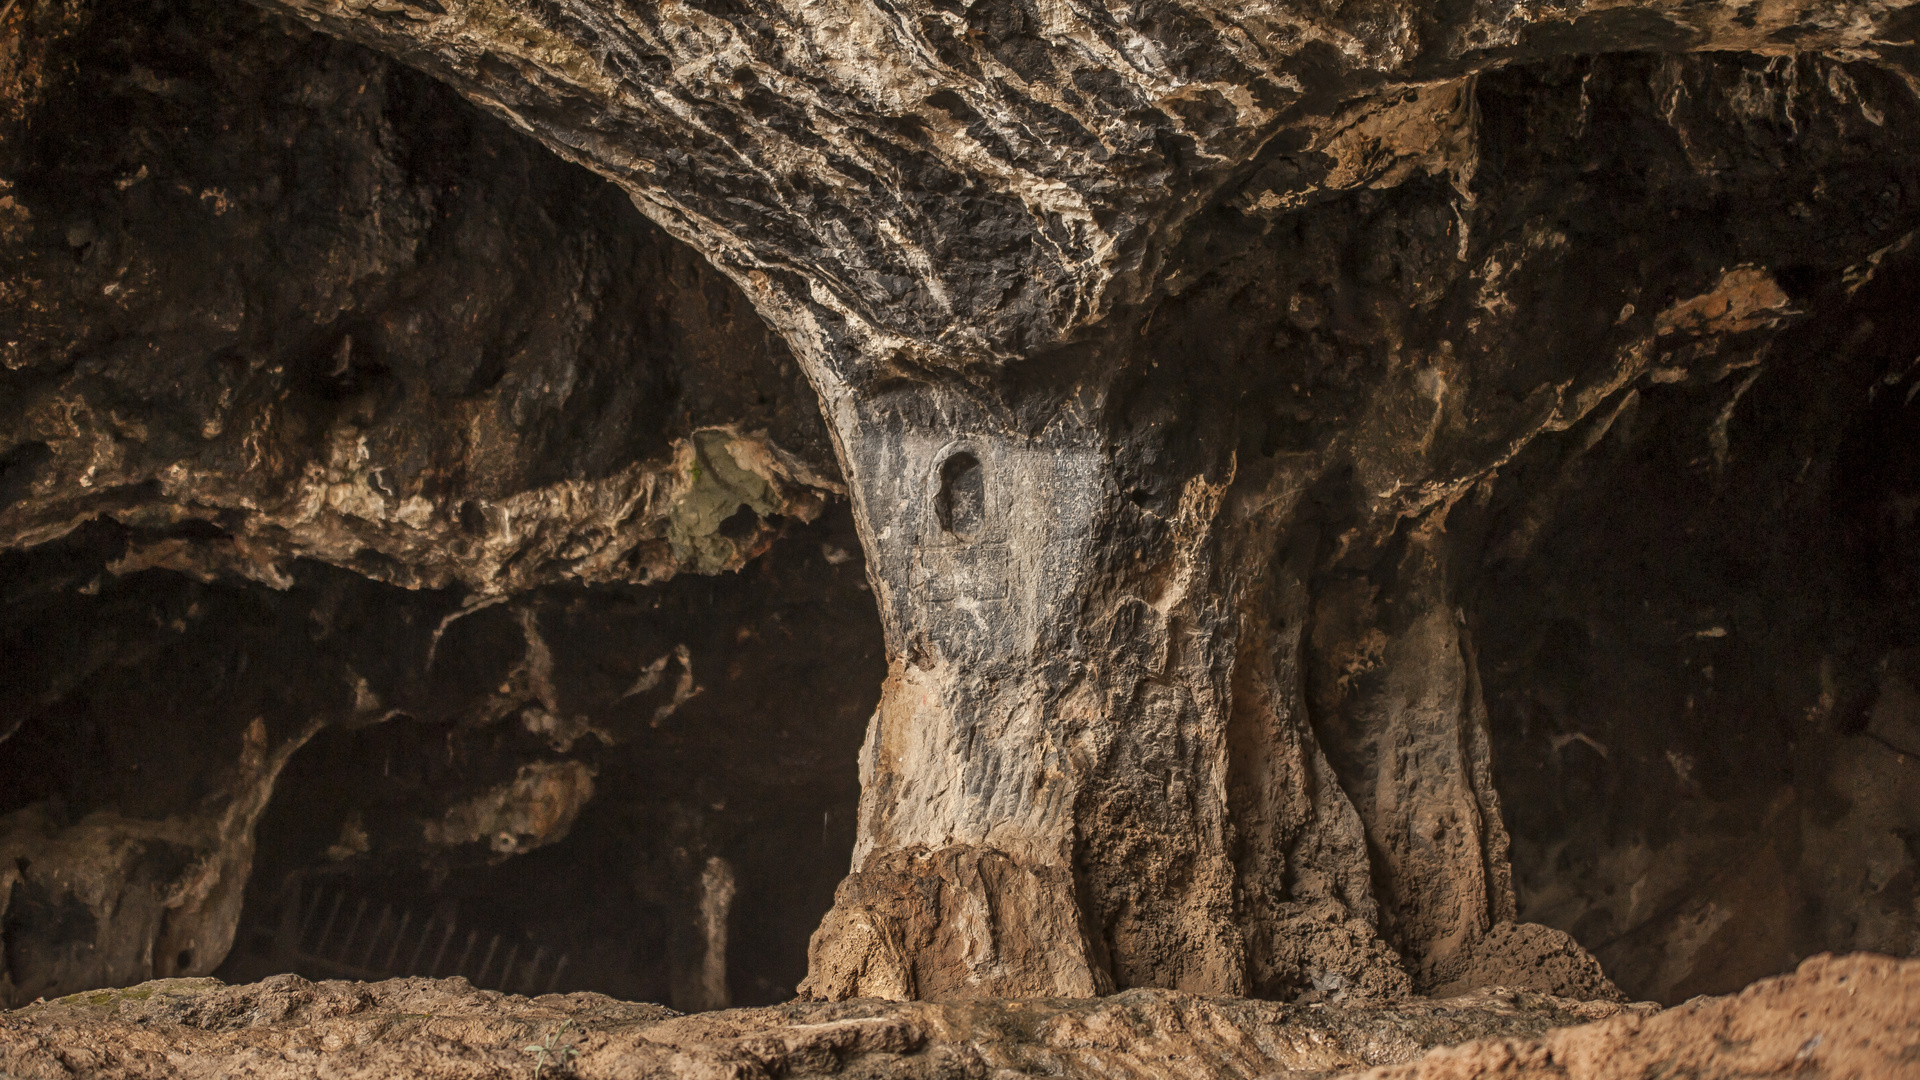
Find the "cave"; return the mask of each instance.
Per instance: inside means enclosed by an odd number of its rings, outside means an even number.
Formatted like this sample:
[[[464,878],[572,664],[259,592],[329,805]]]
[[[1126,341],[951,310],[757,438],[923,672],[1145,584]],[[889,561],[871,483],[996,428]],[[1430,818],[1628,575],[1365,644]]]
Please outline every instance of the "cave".
[[[1920,354],[1920,12],[1894,3],[1208,4],[1157,0],[1100,8],[1003,0],[755,4],[716,0],[14,0],[0,26],[0,910],[0,1075],[97,1076],[315,1075],[314,1045],[341,1075],[1118,1076],[1640,1076],[1909,1075],[1920,1063]]]

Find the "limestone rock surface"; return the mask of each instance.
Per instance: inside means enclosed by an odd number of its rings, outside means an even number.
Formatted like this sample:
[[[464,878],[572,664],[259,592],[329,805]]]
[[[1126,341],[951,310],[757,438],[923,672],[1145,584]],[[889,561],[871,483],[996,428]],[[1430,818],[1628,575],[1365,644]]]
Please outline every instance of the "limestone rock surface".
[[[1098,1000],[807,1003],[688,1016],[588,994],[511,997],[473,990],[461,980],[314,984],[290,975],[235,987],[208,980],[167,980],[35,1005],[0,1016],[0,1067],[22,1080],[186,1080],[204,1077],[483,1078],[531,1076],[540,1047],[552,1047],[545,1073],[585,1080],[619,1077],[860,1077],[910,1080],[1021,1075],[1199,1080],[1263,1077],[1283,1080],[1491,1078],[1585,1080],[1671,1075],[1720,1080],[1824,1076],[1910,1076],[1920,1045],[1920,962],[1859,955],[1816,959],[1732,997],[1696,1000],[1673,1010],[1565,1000],[1510,989],[1376,1007],[1298,1006],[1141,989]]]
[[[877,637],[850,520],[821,521],[843,489],[813,391],[744,297],[693,252],[659,232],[616,190],[521,138],[421,74],[243,6],[131,3],[14,5],[0,41],[0,447],[0,641],[5,642],[0,994],[16,1005],[44,994],[214,971],[263,928],[295,870],[380,893],[439,881],[438,905],[483,888],[501,855],[552,857],[633,833],[611,882],[554,904],[537,893],[550,874],[498,873],[527,887],[496,922],[603,928],[608,902],[624,908],[599,938],[609,964],[565,940],[546,943],[586,985],[694,1005],[687,975],[711,951],[691,926],[699,888],[675,874],[723,853],[752,876],[739,908],[757,911],[785,887],[830,894],[852,826],[821,814],[850,800],[859,730],[873,691],[809,692],[810,685],[872,684]],[[747,932],[733,950],[762,949],[740,974],[744,1000],[778,1000],[800,978],[812,901],[774,943]],[[759,786],[735,765],[791,793],[787,823],[739,844]],[[811,841],[818,869],[759,875],[783,828]],[[732,575],[795,530],[784,570],[759,564],[751,586]],[[635,972],[623,963],[641,940],[678,958]],[[768,646],[800,628],[807,646],[776,660]],[[521,776],[572,780],[535,791],[514,799]]]
[[[278,978],[232,988],[211,980],[173,980],[69,998],[8,1013],[0,1032],[0,1067],[21,1078],[261,1076],[304,1075],[379,1078],[422,1075],[477,1078],[531,1075],[535,1056],[523,1048],[547,1041],[578,1050],[556,1073],[580,1078],[617,1076],[740,1077],[804,1076],[949,1077],[1043,1074],[1078,1077],[1332,1077],[1364,1066],[1410,1061],[1432,1046],[1497,1035],[1537,1036],[1556,1026],[1619,1013],[1623,1007],[1509,992],[1374,1008],[1296,1006],[1145,990],[1094,1000],[802,1003],[682,1017],[657,1006],[623,1003],[593,995],[558,995],[529,999],[471,990],[462,980],[353,984]]]
[[[4,471],[0,542],[10,548],[46,544],[99,517],[144,530],[116,565],[117,574],[158,566],[206,578],[226,573],[286,589],[293,559],[318,560],[395,584],[501,595],[552,580],[639,582],[740,567],[776,535],[767,518],[813,519],[841,486],[811,390],[745,299],[698,257],[645,221],[621,195],[465,107],[432,81],[316,35],[289,36],[250,8],[110,3],[36,6],[14,22],[14,70],[73,73],[20,85],[0,165],[8,223],[0,239]]]
[[[1708,1080],[1800,1076],[1905,1077],[1920,1069],[1920,1021],[1915,1007],[1920,981],[1915,962],[1868,955],[1821,956],[1806,961],[1793,975],[1762,980],[1736,996],[1695,999],[1662,1013],[1623,1015],[1589,1025],[1558,1030],[1536,1040],[1490,1040],[1437,1051],[1413,1063],[1383,1067],[1360,1074],[1366,1080],[1461,1080],[1495,1077],[1534,1080],[1625,1080],[1655,1075],[1686,1076]]]
[[[1919,335],[1920,127],[1914,7],[1896,2],[1044,3],[1021,0],[279,0],[261,5],[25,0],[2,12],[0,191],[0,520],[15,642],[33,677],[4,721],[10,994],[210,970],[227,947],[252,833],[279,820],[261,777],[305,784],[278,874],[327,873],[468,902],[454,878],[496,865],[643,893],[674,927],[619,963],[686,1007],[785,999],[799,977],[720,961],[727,896],[782,911],[781,955],[808,949],[813,998],[1037,998],[1148,990],[1355,1007],[1504,983],[1599,1000],[1728,991],[1830,949],[1920,953],[1920,580]],[[801,852],[841,887],[783,908],[766,900]],[[528,886],[515,908],[566,919]]]

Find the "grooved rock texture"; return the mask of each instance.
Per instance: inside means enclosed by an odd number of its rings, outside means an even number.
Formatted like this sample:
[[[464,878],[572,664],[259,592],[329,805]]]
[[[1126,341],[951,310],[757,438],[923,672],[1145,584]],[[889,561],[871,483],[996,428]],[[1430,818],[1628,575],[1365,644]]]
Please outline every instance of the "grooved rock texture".
[[[426,77],[245,7],[138,3],[15,5],[7,16],[0,256],[0,686],[0,994],[16,1005],[46,994],[219,970],[243,926],[236,964],[258,971],[289,875],[379,903],[456,911],[464,930],[504,931],[570,960],[570,984],[697,1007],[729,1001],[725,911],[716,944],[699,928],[699,868],[716,857],[739,872],[731,975],[742,1001],[780,1001],[804,973],[804,942],[846,864],[860,731],[885,666],[852,525],[813,391],[743,297],[696,255],[644,221],[621,194],[488,119]],[[572,860],[613,866],[592,888],[570,884]],[[718,993],[698,985],[709,962],[720,965]]]
[[[101,515],[143,529],[210,525],[219,544],[159,538],[130,549],[120,568],[165,567],[203,576],[227,571],[284,589],[291,558],[313,558],[396,584],[500,594],[555,580],[638,582],[739,567],[773,537],[767,517],[812,519],[840,485],[810,391],[748,304],[693,253],[658,234],[616,192],[456,104],[446,90],[349,47],[270,31],[247,9],[132,4],[32,7],[16,48],[41,50],[70,77],[36,87],[8,140],[4,377],[0,430],[8,446],[0,534],[9,548],[43,543]]]
[[[1572,1001],[1507,990],[1381,1007],[1295,1006],[1140,989],[1097,1001],[1036,1000],[965,1003],[809,1003],[681,1017],[656,1006],[625,1004],[588,994],[509,997],[473,990],[460,980],[314,984],[290,975],[235,988],[210,980],[171,980],[62,999],[0,1016],[0,1067],[23,1080],[281,1076],[485,1078],[531,1074],[537,1046],[554,1046],[551,1071],[581,1079],[645,1076],[754,1078],[836,1076],[923,1078],[998,1076],[1237,1078],[1300,1080],[1503,1077],[1518,1080],[1586,1080],[1671,1075],[1723,1080],[1811,1075],[1873,1077],[1911,1076],[1920,1047],[1920,962],[1824,956],[1734,997],[1695,1000],[1673,1010]]]
[[[656,218],[754,286],[774,323],[818,363],[857,383],[904,363],[949,365],[1029,358],[1156,291],[1173,270],[1183,225],[1276,143],[1307,158],[1270,197],[1275,205],[1392,175],[1400,157],[1444,158],[1451,138],[1416,131],[1452,97],[1442,91],[1404,108],[1406,92],[1519,60],[1608,50],[1850,52],[1864,58],[1898,50],[1904,5],[1781,3],[1736,10],[1668,3],[1581,3],[1552,8],[1376,2],[1335,7],[1157,2],[1138,6],[873,3],[613,6],[581,1],[531,5],[499,0],[412,6],[293,0],[279,7],[422,64],[494,105],[523,128],[630,187]],[[1389,135],[1402,152],[1364,156],[1370,134]]]

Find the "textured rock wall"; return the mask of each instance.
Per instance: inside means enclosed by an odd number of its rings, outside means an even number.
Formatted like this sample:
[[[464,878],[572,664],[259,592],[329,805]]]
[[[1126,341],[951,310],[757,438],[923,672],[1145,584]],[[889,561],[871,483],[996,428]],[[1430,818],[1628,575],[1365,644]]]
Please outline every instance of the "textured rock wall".
[[[612,190],[457,105],[444,89],[351,48],[269,31],[246,9],[37,5],[16,19],[19,48],[39,48],[65,76],[41,88],[9,137],[5,413],[8,500],[0,525],[9,547],[42,543],[100,515],[149,529],[202,521],[226,534],[219,545],[144,544],[127,561],[209,574],[224,569],[282,587],[289,558],[313,558],[398,584],[501,593],[551,580],[643,581],[740,566],[772,536],[767,516],[812,518],[838,481],[816,410],[790,359],[736,292],[693,254],[659,236]]]
[[[1251,4],[1222,11],[1174,2],[1121,9],[985,5],[898,7],[883,4],[609,7],[584,2],[525,6],[503,0],[398,9],[324,0],[296,0],[282,8],[431,68],[512,117],[519,125],[634,189],[652,214],[746,282],[773,321],[813,363],[859,385],[894,366],[1029,359],[1162,286],[1182,224],[1267,149],[1335,149],[1274,195],[1277,200],[1374,180],[1366,163],[1342,158],[1341,128],[1418,87],[1527,58],[1618,50],[1746,50],[1775,55],[1824,50],[1879,56],[1904,39],[1899,5],[1785,3],[1738,10],[1667,4],[1581,4],[1549,9],[1478,3],[1446,8],[1384,2],[1327,10]],[[1417,139],[1428,154],[1449,140]]]
[[[1032,610],[1000,599],[998,651],[943,668],[934,635],[895,630],[913,669],[898,661],[870,747],[876,845],[931,850],[857,874],[816,947],[817,988],[837,993],[844,970],[880,970],[874,989],[928,985],[915,953],[945,956],[940,992],[991,983],[998,928],[949,941],[914,926],[963,924],[968,871],[933,854],[944,837],[1003,848],[1071,833],[1092,969],[1125,984],[1160,984],[1292,995],[1328,986],[1394,993],[1400,958],[1418,988],[1458,987],[1565,953],[1548,934],[1497,926],[1520,913],[1507,892],[1507,838],[1496,781],[1481,665],[1512,662],[1477,647],[1475,617],[1506,623],[1513,603],[1469,604],[1485,559],[1483,511],[1498,490],[1546,491],[1528,444],[1594,444],[1642,395],[1681,385],[1719,388],[1700,429],[1708,462],[1766,434],[1721,417],[1760,365],[1878,265],[1912,225],[1911,163],[1902,138],[1914,101],[1899,73],[1827,59],[1625,56],[1538,64],[1476,79],[1470,103],[1420,115],[1473,118],[1450,169],[1413,170],[1385,188],[1323,195],[1302,208],[1264,199],[1283,155],[1192,227],[1159,307],[1124,335],[1044,361],[1072,390],[1041,439],[1066,439],[1080,409],[1102,417],[1107,475],[1095,499],[1060,481],[1043,524],[1092,513],[1092,562],[1046,573],[1051,587],[1078,590],[1078,624],[1038,619],[1053,636],[1038,646],[1019,633]],[[1875,891],[1902,872],[1896,811],[1873,811]],[[944,907],[912,912],[893,900],[916,875],[937,879]],[[1020,890],[1050,928],[1067,922],[1043,872]],[[1659,716],[1623,703],[1616,720],[1675,753]],[[1631,894],[1644,866],[1586,885]],[[1569,556],[1540,569],[1555,578],[1589,573],[1587,560]],[[1635,990],[1669,996],[1681,988],[1638,970]],[[1906,928],[1911,895],[1899,884],[1885,902]],[[1682,930],[1647,931],[1649,955],[1674,946]],[[1844,887],[1817,886],[1834,910],[1856,910]],[[1819,858],[1795,856],[1791,875],[1820,878]],[[899,927],[897,941],[867,927],[877,910]],[[1647,599],[1653,581],[1621,579],[1610,586]],[[1854,557],[1836,548],[1817,557],[1841,574]],[[1830,202],[1838,180],[1874,196]],[[1021,491],[1025,466],[1004,465],[1002,483]],[[1775,504],[1758,490],[1746,498],[1762,521]],[[1644,478],[1627,471],[1614,478],[1622,500]],[[1763,955],[1757,932],[1727,954]],[[938,507],[937,475],[928,467],[922,488]],[[1797,948],[1767,957],[1770,971],[1794,961]],[[1819,663],[1809,642],[1797,654],[1803,672]]]
[[[5,990],[11,1000],[219,968],[240,925],[267,929],[287,876],[455,911],[466,925],[509,928],[571,958],[570,984],[692,1005],[727,1003],[730,982],[679,976],[728,957],[741,1000],[779,1000],[803,974],[805,936],[824,908],[851,842],[855,749],[877,680],[878,633],[851,525],[812,392],[740,294],[603,184],[504,129],[423,76],[242,7],[112,4],[11,8],[7,44],[19,90],[0,153],[8,219],[0,385],[0,568],[7,675],[0,734]],[[736,867],[740,934],[717,954],[697,927],[701,864],[714,857]],[[578,864],[608,865],[599,888],[568,887]],[[786,535],[778,560],[733,576]]]
[[[1693,377],[1644,388],[1598,427],[1545,442],[1490,489],[1486,511],[1464,527],[1484,566],[1467,602],[1479,631],[1496,737],[1496,778],[1512,814],[1522,911],[1576,932],[1625,987],[1669,1002],[1733,988],[1824,948],[1860,948],[1907,956],[1916,952],[1916,752],[1903,665],[1914,636],[1912,461],[1914,369],[1906,326],[1913,282],[1910,255],[1886,255],[1872,281],[1813,292],[1804,318],[1770,344],[1763,363],[1713,383]]]
[[[1902,947],[1916,926],[1909,795],[1913,635],[1898,618],[1913,516],[1899,316],[1916,209],[1911,15],[1896,5],[1257,6],[749,5],[287,0],[268,6],[421,67],[616,186],[689,251],[645,228],[613,193],[449,107],[444,92],[340,45],[267,43],[232,9],[102,20],[80,6],[22,10],[9,75],[22,87],[8,244],[20,267],[5,486],[11,545],[43,544],[102,514],[121,524],[112,564],[289,586],[294,556],[410,588],[458,585],[426,648],[468,626],[518,640],[504,710],[471,715],[569,745],[596,732],[550,676],[529,627],[547,622],[529,590],[737,569],[844,490],[864,553],[888,663],[864,746],[853,868],[812,941],[807,993],[822,997],[1082,996],[1138,986],[1307,1000],[1386,999],[1504,982],[1587,997],[1615,994],[1584,943],[1640,995],[1722,990],[1825,946]],[[441,784],[433,835],[478,839],[500,800]],[[622,658],[621,676],[684,706],[666,652]],[[676,889],[707,875],[698,826],[669,825]],[[1783,673],[1773,691],[1717,700],[1703,686],[1742,664]],[[96,142],[56,138],[55,105],[128,131]],[[1732,595],[1770,629],[1751,648],[1715,607]],[[358,688],[332,719],[355,724],[401,707]],[[1680,590],[1648,570],[1673,552],[1696,575]],[[307,735],[312,712],[267,741],[269,758]],[[492,699],[489,666],[448,692]],[[1723,573],[1714,545],[1750,552]]]

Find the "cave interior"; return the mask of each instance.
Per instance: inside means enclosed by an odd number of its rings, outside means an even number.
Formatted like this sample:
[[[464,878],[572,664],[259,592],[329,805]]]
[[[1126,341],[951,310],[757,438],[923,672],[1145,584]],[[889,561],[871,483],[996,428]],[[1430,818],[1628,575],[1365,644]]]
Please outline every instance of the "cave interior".
[[[1082,995],[1149,985],[1301,1002],[1449,993],[1517,977],[1491,943],[1554,935],[1540,990],[1666,1003],[1734,991],[1825,951],[1920,956],[1920,148],[1912,29],[1881,28],[1879,54],[1675,48],[1621,28],[1380,95],[1330,135],[1284,132],[1185,189],[1179,228],[1155,226],[1136,293],[1071,333],[1041,334],[1042,285],[1009,288],[989,329],[1023,358],[941,363],[921,352],[832,369],[857,334],[802,340],[793,311],[620,182],[586,136],[466,75],[285,6],[201,0],[21,0],[0,17],[0,330],[0,997],[7,1006],[164,976],[374,978],[434,974],[517,992],[591,991],[691,1012],[817,996]],[[918,330],[931,280],[1000,290],[1022,244],[988,195],[929,172],[864,180],[981,208],[938,253],[959,268],[898,283],[864,319]],[[1002,975],[980,976],[943,936],[969,887],[1040,929],[996,927]],[[896,969],[841,945],[882,922],[911,956]],[[1013,68],[1052,62],[1018,25],[990,45]],[[916,734],[960,729],[958,765]]]

